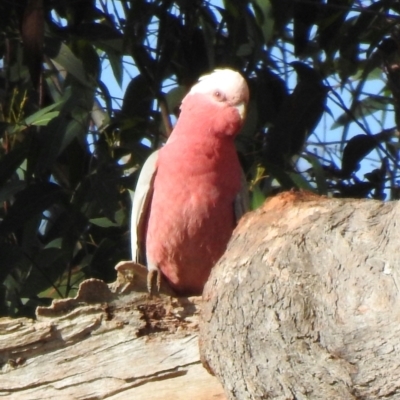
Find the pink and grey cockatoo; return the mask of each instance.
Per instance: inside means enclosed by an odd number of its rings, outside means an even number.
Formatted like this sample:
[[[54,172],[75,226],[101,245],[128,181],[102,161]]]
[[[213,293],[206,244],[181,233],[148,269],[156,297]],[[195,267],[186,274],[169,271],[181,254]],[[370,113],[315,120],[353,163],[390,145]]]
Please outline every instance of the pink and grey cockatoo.
[[[224,252],[237,221],[247,208],[247,190],[235,148],[234,140],[244,121],[246,108],[249,98],[249,91],[245,80],[239,73],[229,69],[219,69],[201,78],[182,101],[180,116],[165,146],[151,155],[144,165],[140,174],[133,201],[131,225],[131,239],[133,260],[147,263],[148,273],[148,287],[151,292],[153,276],[163,277],[176,293],[183,295],[197,295],[201,293],[212,268]]]

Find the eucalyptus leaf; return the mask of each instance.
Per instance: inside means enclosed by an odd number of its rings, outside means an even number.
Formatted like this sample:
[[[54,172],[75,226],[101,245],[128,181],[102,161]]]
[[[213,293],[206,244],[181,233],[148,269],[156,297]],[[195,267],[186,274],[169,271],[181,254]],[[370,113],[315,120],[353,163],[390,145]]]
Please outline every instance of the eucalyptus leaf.
[[[264,194],[262,192],[258,185],[255,185],[252,191],[251,204],[251,209],[254,210],[255,210],[261,206],[264,202],[266,198]]]
[[[107,218],[103,217],[99,218],[94,218],[89,220],[89,222],[97,226],[104,228],[115,227],[119,226],[118,223],[112,221]]]
[[[357,103],[350,112],[346,112],[340,115],[330,129],[335,129],[339,127],[343,126],[360,118],[365,117],[374,113],[380,111],[387,109],[387,106],[393,104],[393,99],[386,97],[376,95],[374,96],[369,96],[362,100]]]

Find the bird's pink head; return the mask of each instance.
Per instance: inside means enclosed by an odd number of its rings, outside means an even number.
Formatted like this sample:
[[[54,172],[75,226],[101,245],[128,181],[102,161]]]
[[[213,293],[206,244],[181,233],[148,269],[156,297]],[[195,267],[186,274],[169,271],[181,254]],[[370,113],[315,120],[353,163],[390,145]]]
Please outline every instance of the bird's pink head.
[[[197,126],[196,130],[209,133],[216,136],[235,136],[238,132],[243,123],[246,113],[246,109],[249,98],[249,90],[246,82],[242,75],[235,71],[228,69],[217,69],[211,73],[200,78],[198,83],[193,86],[182,102],[181,109],[181,114],[178,123],[186,124],[190,122],[192,126]]]

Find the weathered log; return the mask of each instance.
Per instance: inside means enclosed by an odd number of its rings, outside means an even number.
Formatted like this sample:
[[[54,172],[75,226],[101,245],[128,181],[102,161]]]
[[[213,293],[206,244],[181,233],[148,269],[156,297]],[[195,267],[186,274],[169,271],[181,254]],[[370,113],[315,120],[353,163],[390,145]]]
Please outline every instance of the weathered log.
[[[83,283],[76,299],[55,300],[50,308],[37,308],[37,321],[24,318],[0,318],[0,398],[24,400],[43,399],[86,399],[185,400],[190,398],[196,400],[225,400],[222,387],[201,365],[198,348],[198,318],[200,298],[176,299],[164,296],[150,300],[145,293],[136,293],[114,296],[104,282],[92,279]],[[128,280],[120,279],[112,287],[125,291],[131,284],[128,273]],[[127,263],[122,263],[120,270],[128,271],[124,268]]]
[[[228,399],[364,399],[400,399],[400,230],[400,202],[330,199],[302,193],[288,192],[273,198],[258,210],[245,216],[237,228],[225,254],[213,271],[203,294],[203,311],[200,326],[200,344],[203,363],[222,381]]]

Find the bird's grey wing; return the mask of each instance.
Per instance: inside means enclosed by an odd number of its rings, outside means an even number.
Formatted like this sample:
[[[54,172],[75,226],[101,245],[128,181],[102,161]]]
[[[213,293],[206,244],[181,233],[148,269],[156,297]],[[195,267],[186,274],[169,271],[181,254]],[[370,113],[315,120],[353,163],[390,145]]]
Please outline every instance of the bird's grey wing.
[[[152,153],[146,161],[141,170],[133,198],[131,218],[131,243],[132,259],[137,262],[143,262],[145,257],[144,250],[144,242],[145,240],[144,235],[151,201],[153,192],[153,183],[156,173],[156,166],[158,155],[158,150],[157,152]]]
[[[237,195],[236,196],[234,203],[234,209],[236,221],[236,224],[242,216],[249,210],[250,206],[249,194],[248,189],[247,182],[244,174],[242,170],[241,173],[241,188]]]

